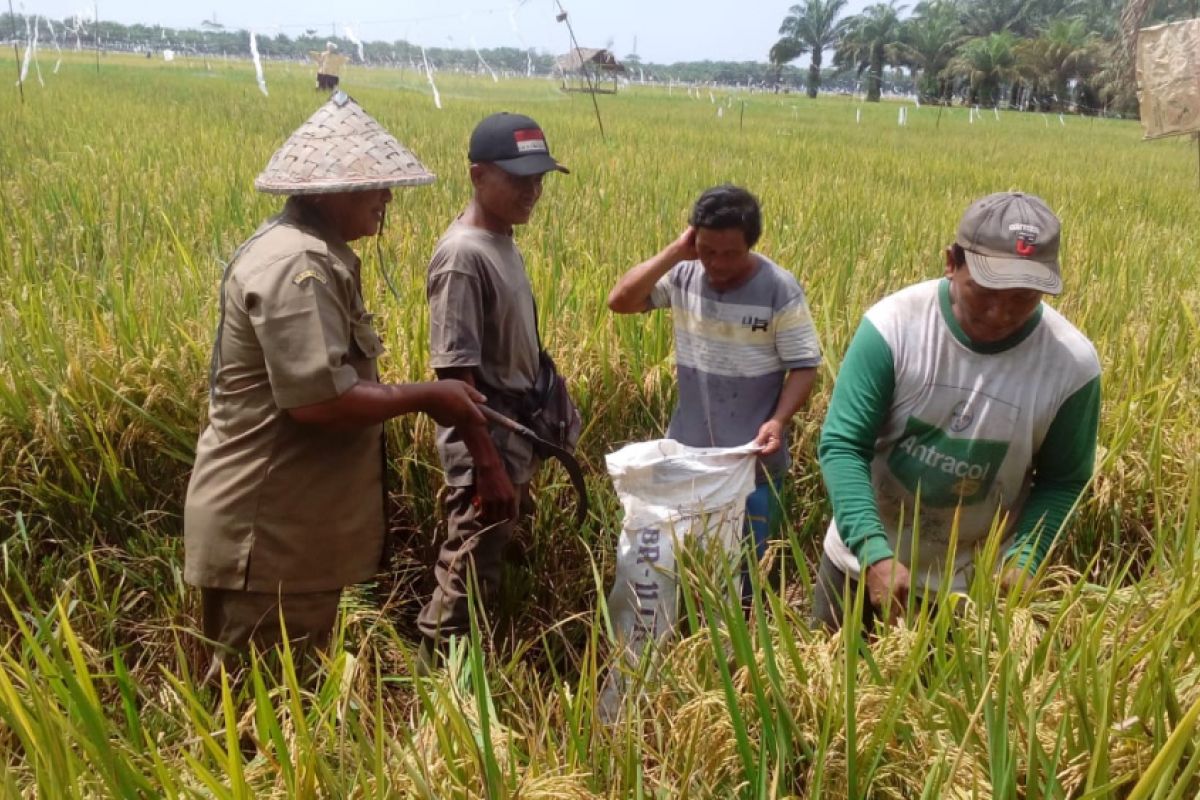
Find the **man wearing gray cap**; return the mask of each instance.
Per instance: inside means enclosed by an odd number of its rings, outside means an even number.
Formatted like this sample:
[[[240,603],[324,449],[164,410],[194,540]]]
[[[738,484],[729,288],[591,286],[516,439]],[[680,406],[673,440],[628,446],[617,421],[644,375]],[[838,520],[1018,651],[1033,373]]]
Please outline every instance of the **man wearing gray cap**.
[[[551,156],[544,133],[534,120],[521,114],[498,113],[481,120],[471,135],[468,154],[473,195],[466,209],[455,219],[437,243],[427,271],[427,290],[430,307],[430,362],[440,378],[459,379],[487,394],[489,406],[510,417],[522,418],[536,394],[540,372],[554,367],[541,350],[535,304],[523,258],[514,239],[514,227],[528,222],[542,193],[543,176],[550,171],[569,172]],[[507,431],[441,427],[438,432],[438,447],[447,486],[444,501],[447,531],[435,565],[436,588],[419,615],[423,665],[429,667],[434,650],[447,636],[469,632],[468,586],[474,577],[485,600],[498,586],[504,554],[520,510],[529,505],[528,487],[539,461],[530,443]]]
[[[329,642],[343,586],[371,579],[379,568],[385,532],[383,421],[398,415],[424,411],[441,424],[483,428],[485,421],[476,404],[484,397],[469,385],[454,381],[408,384],[380,384],[376,363],[384,348],[362,298],[360,261],[347,242],[378,233],[393,187],[431,184],[435,176],[349,97],[340,91],[305,122],[277,152],[254,183],[260,191],[289,196],[281,212],[262,225],[234,254],[221,281],[220,316],[212,353],[208,424],[199,439],[184,510],[185,580],[201,589],[203,632],[217,647],[208,678],[218,677],[224,657],[253,645],[266,649],[282,641],[281,615],[294,649],[323,650]]]
[[[1100,406],[1100,364],[1092,343],[1041,298],[1060,294],[1059,220],[1040,198],[1015,192],[993,194],[972,203],[960,221],[955,243],[945,249],[945,278],[913,285],[881,300],[867,312],[845,356],[834,389],[819,448],[821,468],[834,510],[816,583],[813,611],[815,619],[830,629],[838,628],[859,580],[865,580],[864,624],[869,630],[877,619],[889,621],[909,607],[910,590],[932,597],[946,582],[953,592],[968,586],[974,562],[995,527],[1000,530],[1002,583],[1011,585],[1040,565],[1092,475]]]

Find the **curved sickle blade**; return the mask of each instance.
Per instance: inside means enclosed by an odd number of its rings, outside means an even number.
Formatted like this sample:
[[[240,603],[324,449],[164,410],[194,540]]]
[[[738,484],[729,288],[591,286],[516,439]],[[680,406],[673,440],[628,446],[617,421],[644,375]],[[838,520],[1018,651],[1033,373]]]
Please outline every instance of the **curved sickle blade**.
[[[576,494],[576,521],[581,524],[586,520],[589,504],[587,491],[581,466],[575,457],[566,450],[539,437],[527,427],[485,405],[479,405],[480,410],[488,421],[515,433],[533,444],[542,455],[551,457],[560,462],[566,471]]]

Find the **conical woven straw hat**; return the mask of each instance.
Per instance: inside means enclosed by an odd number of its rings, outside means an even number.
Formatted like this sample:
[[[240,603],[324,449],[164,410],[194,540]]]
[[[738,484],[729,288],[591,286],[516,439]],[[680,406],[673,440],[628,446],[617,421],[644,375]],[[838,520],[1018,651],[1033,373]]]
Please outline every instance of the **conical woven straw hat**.
[[[298,128],[272,157],[264,170],[254,181],[258,191],[275,194],[300,195],[371,190],[395,187],[431,184],[436,178],[414,156],[344,92],[339,91]]]

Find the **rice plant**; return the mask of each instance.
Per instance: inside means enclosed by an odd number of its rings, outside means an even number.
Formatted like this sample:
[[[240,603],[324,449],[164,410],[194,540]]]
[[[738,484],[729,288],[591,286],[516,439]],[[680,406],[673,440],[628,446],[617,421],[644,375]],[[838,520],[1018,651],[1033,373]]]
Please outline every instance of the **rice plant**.
[[[415,675],[415,614],[428,587],[439,477],[430,421],[413,417],[388,425],[393,528],[388,569],[346,596],[332,655],[313,671],[283,653],[205,687],[196,595],[181,583],[180,507],[204,406],[220,264],[278,201],[252,192],[252,180],[275,146],[319,104],[306,68],[268,63],[269,99],[261,96],[246,62],[156,62],[106,55],[99,73],[67,58],[59,75],[0,107],[0,184],[0,590],[0,795],[15,797],[960,797],[1194,797],[1199,792],[1200,558],[1200,301],[1194,147],[1186,142],[1142,143],[1136,123],[1012,113],[968,124],[966,109],[911,109],[902,128],[892,106],[747,93],[744,124],[707,99],[640,85],[600,100],[608,138],[600,139],[588,98],[561,94],[551,82],[438,75],[444,110],[435,109],[421,74],[351,69],[347,89],[440,177],[432,187],[398,192],[379,249],[364,245],[366,296],[384,329],[387,380],[428,378],[424,265],[436,239],[467,199],[466,136],[479,117],[504,108],[534,115],[572,175],[551,177],[534,221],[519,234],[543,314],[543,338],[567,373],[587,421],[582,446],[596,511],[583,530],[570,524],[564,479],[547,469],[538,492],[538,512],[494,615],[482,617],[434,677]],[[1005,593],[983,571],[963,598],[938,597],[933,616],[914,615],[871,642],[810,627],[811,566],[829,516],[814,458],[816,437],[840,356],[864,309],[890,291],[941,271],[940,253],[971,198],[1006,188],[1041,194],[1063,217],[1066,291],[1056,303],[1095,343],[1105,366],[1101,453],[1092,491],[1045,569],[1027,586]],[[602,456],[625,442],[661,436],[674,398],[668,317],[613,318],[602,302],[615,277],[677,235],[698,192],[727,179],[756,191],[765,206],[762,251],[797,274],[807,289],[828,366],[813,405],[798,421],[785,539],[772,550],[780,586],[760,577],[749,617],[717,577],[690,578],[681,634],[643,664],[618,724],[600,722],[595,699],[613,658],[603,597],[610,584],[620,512],[602,470]]]

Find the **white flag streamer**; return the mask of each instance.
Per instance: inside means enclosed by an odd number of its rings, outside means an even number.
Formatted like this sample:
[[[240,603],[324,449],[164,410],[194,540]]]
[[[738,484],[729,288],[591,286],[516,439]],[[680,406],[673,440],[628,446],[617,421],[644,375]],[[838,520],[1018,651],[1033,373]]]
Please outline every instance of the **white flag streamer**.
[[[33,34],[30,44],[30,49],[33,54],[33,62],[37,75],[39,85],[44,87],[44,82],[37,53],[40,36],[40,17],[34,17]]]
[[[525,51],[527,56],[527,77],[532,77],[534,73],[534,67],[532,59],[532,48],[529,47],[522,34],[517,23],[516,14],[519,4],[515,2],[509,6],[509,19],[511,28]]]
[[[494,83],[498,83],[498,79],[496,74],[492,68],[487,64],[478,48],[476,41],[473,35],[470,38],[471,44],[476,54],[481,65],[488,71],[492,78]]]
[[[1061,126],[1065,127],[1065,121],[1064,117],[1062,113],[1061,112],[1058,116],[1058,120],[1059,120]]]
[[[709,91],[710,102],[711,104],[715,104],[715,97],[711,90]]]
[[[861,108],[857,108],[859,109],[856,109],[856,124],[861,124]]]
[[[898,126],[906,126],[907,122],[907,107],[901,106],[899,110],[898,117]]]
[[[440,110],[442,107],[439,93],[434,81],[424,47],[421,46],[422,58],[426,73],[427,78],[432,90],[435,107]]]
[[[1000,117],[998,109],[999,108],[994,106],[993,108],[995,120],[999,121]]]
[[[269,96],[264,76],[260,55],[258,50],[255,31],[251,31],[249,40],[250,48],[255,70],[258,87],[264,96]]]
[[[57,57],[55,65],[53,69],[53,74],[57,74],[62,62],[62,52],[58,41],[57,34],[52,23],[48,18],[45,21],[49,30],[56,51]]]
[[[347,39],[357,46],[358,55],[360,62],[365,62],[363,43],[358,38],[350,26],[343,24],[343,32]]]
[[[1042,116],[1044,123],[1045,127],[1049,127],[1048,118],[1045,114],[1040,115]]]
[[[19,75],[18,83],[23,83],[27,77],[28,69],[32,59],[33,39],[32,25],[29,18],[26,19],[27,33],[27,45]]]
[[[724,107],[722,106],[718,106],[716,116],[719,118],[723,118],[724,114]]]

